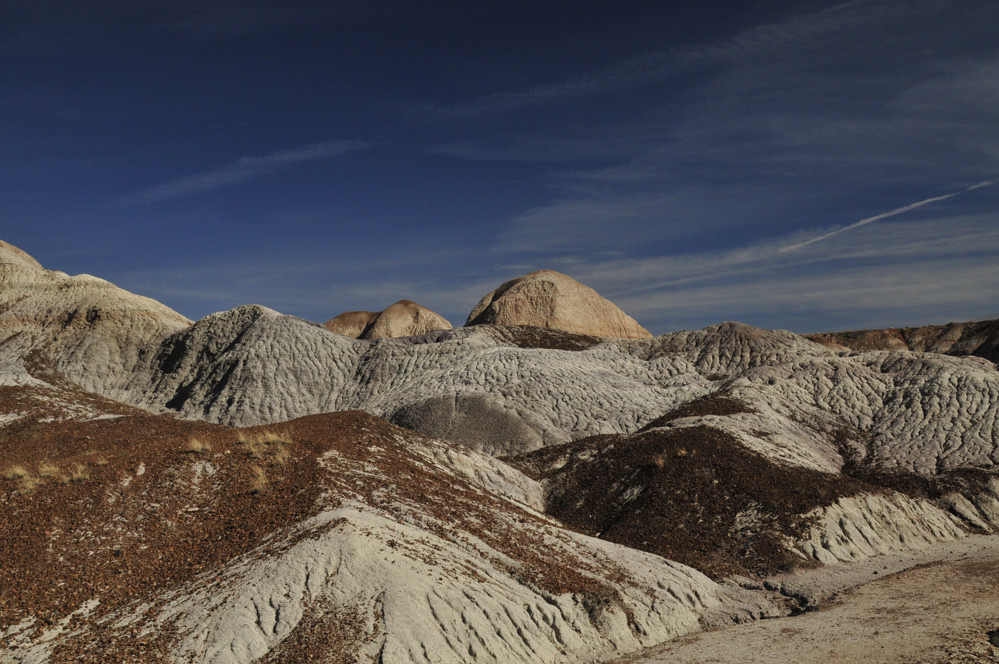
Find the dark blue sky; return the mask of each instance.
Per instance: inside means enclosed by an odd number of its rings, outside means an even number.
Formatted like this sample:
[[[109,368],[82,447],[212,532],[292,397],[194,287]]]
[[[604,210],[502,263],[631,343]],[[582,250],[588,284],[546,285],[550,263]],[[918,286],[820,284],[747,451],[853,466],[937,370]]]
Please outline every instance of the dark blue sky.
[[[49,268],[94,274],[165,303],[192,318],[253,301],[319,322],[348,309],[380,309],[401,298],[414,299],[460,325],[478,298],[505,280],[544,266],[562,271],[599,290],[655,333],[731,320],[803,332],[971,319],[999,312],[999,182],[999,7],[993,0],[910,0],[834,2],[323,2],[104,0],[3,0],[0,11],[0,238],[25,249]]]

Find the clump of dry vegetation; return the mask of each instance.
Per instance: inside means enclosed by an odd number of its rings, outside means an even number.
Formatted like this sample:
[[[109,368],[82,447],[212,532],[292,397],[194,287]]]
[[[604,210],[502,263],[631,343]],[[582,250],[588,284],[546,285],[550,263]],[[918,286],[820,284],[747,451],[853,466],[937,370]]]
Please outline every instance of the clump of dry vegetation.
[[[23,465],[17,464],[6,469],[3,474],[4,479],[17,482],[19,493],[32,493],[47,480],[55,480],[60,484],[80,483],[89,480],[91,476],[89,466],[83,463],[75,463],[65,472],[57,465],[47,462],[39,463],[37,475],[33,473]],[[96,465],[107,465],[107,460],[101,457],[97,460]]]
[[[28,469],[21,465],[17,464],[6,469],[3,475],[4,479],[18,482],[18,491],[22,493],[33,493],[40,483],[39,478],[33,475]]]
[[[20,479],[19,490],[23,493],[33,493],[41,483],[40,479],[32,475],[28,475]]]
[[[58,478],[62,473],[61,469],[56,465],[44,462],[39,465],[39,473],[40,477],[48,479]]]
[[[250,483],[250,493],[260,493],[267,489],[270,483],[263,468],[257,465],[251,466],[252,477]]]
[[[62,483],[76,483],[85,481],[90,478],[90,470],[84,465],[76,462],[71,469],[68,475],[64,475],[59,478]]]
[[[182,451],[186,453],[200,454],[201,453],[207,453],[212,451],[211,445],[207,442],[194,437],[190,437],[186,446]]]
[[[237,441],[246,451],[250,458],[269,461],[275,465],[284,466],[290,459],[291,455],[288,447],[293,441],[289,435],[283,432],[267,431],[252,431],[240,430],[237,434]]]
[[[3,478],[9,480],[20,480],[30,475],[30,473],[23,465],[13,465],[4,472]]]
[[[286,464],[290,459],[290,452],[286,446],[281,446],[272,450],[271,460],[275,465],[282,466]]]

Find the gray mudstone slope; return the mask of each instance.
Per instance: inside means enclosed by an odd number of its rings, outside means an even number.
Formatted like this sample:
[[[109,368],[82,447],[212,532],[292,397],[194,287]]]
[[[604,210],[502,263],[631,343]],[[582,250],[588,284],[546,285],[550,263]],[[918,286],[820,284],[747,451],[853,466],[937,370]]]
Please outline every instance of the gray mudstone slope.
[[[405,340],[360,341],[332,334],[320,326],[254,305],[211,316],[169,339],[139,367],[129,388],[132,403],[147,408],[171,408],[188,417],[241,426],[283,420],[314,413],[355,409],[413,424],[426,421],[429,434],[464,430],[468,438],[458,440],[492,453],[508,453],[590,434],[619,432],[640,426],[646,418],[706,392],[711,385],[682,358],[667,356],[648,361],[616,343],[603,343],[581,353],[515,347],[499,342],[489,328],[458,329]]]
[[[999,370],[986,360],[906,352],[870,352],[832,351],[787,332],[761,330],[729,322],[694,332],[673,333],[649,340],[606,341],[579,352],[515,347],[488,327],[456,329],[403,340],[358,341],[331,334],[320,326],[254,305],[211,316],[165,340],[156,353],[146,354],[125,390],[134,406],[174,409],[183,416],[241,426],[278,421],[320,412],[360,409],[431,434],[457,440],[492,454],[508,454],[601,433],[627,433],[692,399],[721,390],[754,404],[758,415],[726,420],[756,446],[784,460],[836,472],[844,462],[834,436],[844,425],[864,433],[870,440],[855,452],[877,467],[929,475],[966,466],[992,468],[999,460]]]
[[[317,412],[360,409],[432,435],[460,442],[493,455],[512,454],[597,434],[634,432],[657,417],[705,395],[724,393],[747,404],[749,413],[684,418],[668,423],[670,427],[709,425],[734,434],[745,446],[779,462],[836,473],[853,463],[881,472],[902,472],[931,477],[971,467],[989,470],[999,461],[999,371],[986,360],[904,352],[830,350],[789,332],[763,330],[728,322],[699,331],[672,333],[648,340],[606,340],[579,351],[520,348],[498,327],[465,328],[400,340],[360,341],[331,334],[319,326],[254,305],[211,316],[167,339],[136,373],[129,389],[136,406],[174,409],[182,416],[239,425],[279,421]],[[961,535],[968,526],[995,530],[994,493],[980,487],[953,492],[948,501],[932,503],[888,490],[814,514],[822,528],[792,547],[820,561],[848,560],[892,549],[895,544],[869,544],[862,534],[887,513],[901,524],[887,540],[907,548]],[[845,514],[844,525],[830,514]]]

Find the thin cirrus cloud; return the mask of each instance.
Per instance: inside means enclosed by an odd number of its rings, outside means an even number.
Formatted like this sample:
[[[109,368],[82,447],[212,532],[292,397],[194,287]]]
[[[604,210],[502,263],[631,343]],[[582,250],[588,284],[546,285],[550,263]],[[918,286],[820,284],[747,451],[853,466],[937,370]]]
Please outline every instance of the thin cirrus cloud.
[[[128,207],[173,200],[228,187],[265,176],[295,165],[327,159],[368,147],[361,141],[335,140],[317,143],[293,149],[280,151],[261,157],[244,157],[213,170],[168,181],[118,198],[115,202],[117,207]]]
[[[633,86],[665,81],[702,66],[739,62],[748,57],[798,42],[810,42],[819,38],[838,34],[852,26],[883,22],[918,13],[918,8],[931,9],[936,3],[932,0],[926,0],[917,7],[901,7],[895,2],[847,2],[781,22],[753,27],[721,42],[703,45],[691,45],[648,53],[560,80],[486,95],[460,103],[423,109],[433,119],[468,119],[520,110],[592,95],[609,93]]]
[[[436,119],[470,118],[513,111],[523,108],[537,106],[561,100],[608,92],[619,88],[665,77],[675,72],[678,62],[677,56],[673,51],[648,54],[577,76],[550,83],[533,86],[518,90],[495,93],[453,105],[429,109],[429,114]]]

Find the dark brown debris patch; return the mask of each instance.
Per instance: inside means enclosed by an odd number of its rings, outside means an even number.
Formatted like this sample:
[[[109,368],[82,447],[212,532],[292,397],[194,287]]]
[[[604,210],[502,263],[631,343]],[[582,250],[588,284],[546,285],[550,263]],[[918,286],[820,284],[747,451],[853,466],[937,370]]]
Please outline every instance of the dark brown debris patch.
[[[755,412],[749,405],[724,393],[717,392],[703,396],[688,402],[668,413],[651,421],[643,427],[641,431],[663,426],[670,422],[688,417],[725,416]]]
[[[712,427],[702,426],[671,430],[658,429],[626,436],[598,436],[544,449],[513,458],[511,462],[548,484],[547,511],[558,519],[580,531],[690,565],[715,578],[736,574],[766,575],[800,563],[801,559],[785,548],[783,538],[802,534],[808,523],[800,516],[815,508],[832,504],[842,497],[873,489],[860,481],[802,468],[777,465],[743,446],[732,435]]]

